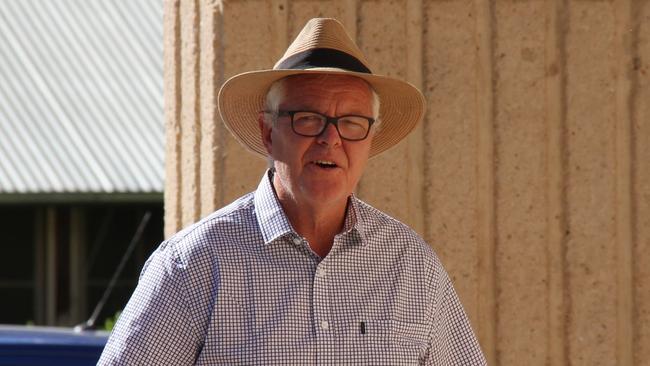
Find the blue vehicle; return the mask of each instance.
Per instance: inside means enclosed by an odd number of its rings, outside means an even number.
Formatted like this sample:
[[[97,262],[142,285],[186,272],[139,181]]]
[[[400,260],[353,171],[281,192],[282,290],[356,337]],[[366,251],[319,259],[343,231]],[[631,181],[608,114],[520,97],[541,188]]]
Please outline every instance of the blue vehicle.
[[[70,328],[41,327],[33,326],[16,326],[0,325],[0,366],[10,365],[15,366],[25,365],[36,366],[49,366],[62,365],[71,366],[96,365],[109,336],[109,332],[88,330],[76,331]]]

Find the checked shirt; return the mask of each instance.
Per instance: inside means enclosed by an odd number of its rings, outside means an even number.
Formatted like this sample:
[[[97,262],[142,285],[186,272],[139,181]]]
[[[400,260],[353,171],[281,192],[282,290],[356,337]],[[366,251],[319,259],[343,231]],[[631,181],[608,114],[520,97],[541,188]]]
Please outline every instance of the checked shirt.
[[[309,244],[292,229],[275,195],[268,171],[256,190],[171,237],[154,252],[145,265],[137,287],[118,321],[99,361],[100,365],[383,365],[486,365],[483,355],[447,274],[431,248],[410,228],[352,196],[350,198],[343,231],[335,237],[332,250],[322,259],[310,249]]]

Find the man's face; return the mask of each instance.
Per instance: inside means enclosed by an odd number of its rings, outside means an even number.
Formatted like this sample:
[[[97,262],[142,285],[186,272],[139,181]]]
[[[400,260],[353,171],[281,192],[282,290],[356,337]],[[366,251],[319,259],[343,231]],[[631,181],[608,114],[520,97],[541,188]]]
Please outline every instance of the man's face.
[[[354,190],[363,172],[370,150],[373,132],[371,131],[366,139],[359,141],[349,141],[341,139],[335,127],[329,124],[321,135],[314,137],[304,137],[292,132],[290,116],[281,115],[273,126],[261,124],[264,142],[268,152],[275,161],[276,174],[274,184],[280,198],[288,198],[297,203],[307,203],[319,207],[335,204],[341,205]],[[285,84],[285,96],[279,106],[279,111],[310,111],[333,117],[348,115],[358,115],[372,117],[372,94],[369,87],[363,80],[348,76],[300,76],[289,78]],[[321,162],[332,162],[335,166],[327,166]]]

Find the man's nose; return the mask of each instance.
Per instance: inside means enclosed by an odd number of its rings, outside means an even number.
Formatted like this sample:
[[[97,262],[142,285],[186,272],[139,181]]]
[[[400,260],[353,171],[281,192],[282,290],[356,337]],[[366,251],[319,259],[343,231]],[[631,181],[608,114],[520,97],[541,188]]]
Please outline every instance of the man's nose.
[[[317,136],[318,143],[325,144],[333,146],[341,144],[341,139],[339,134],[335,125],[331,123],[329,123],[321,134]]]

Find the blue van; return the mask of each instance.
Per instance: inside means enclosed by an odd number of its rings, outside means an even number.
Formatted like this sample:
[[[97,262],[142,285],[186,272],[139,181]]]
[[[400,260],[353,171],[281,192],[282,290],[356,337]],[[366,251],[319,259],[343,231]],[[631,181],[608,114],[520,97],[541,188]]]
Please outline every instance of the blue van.
[[[10,365],[15,366],[25,365],[36,366],[46,366],[62,365],[71,366],[96,365],[110,333],[105,331],[76,331],[70,328],[63,328],[28,326],[15,326],[1,325],[0,330],[0,366]]]

